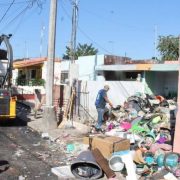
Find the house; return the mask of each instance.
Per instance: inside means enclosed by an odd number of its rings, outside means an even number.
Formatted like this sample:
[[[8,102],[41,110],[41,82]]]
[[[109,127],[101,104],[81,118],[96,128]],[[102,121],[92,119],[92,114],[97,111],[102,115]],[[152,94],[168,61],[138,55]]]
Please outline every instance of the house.
[[[44,85],[47,73],[46,70],[47,62],[47,58],[45,57],[41,58],[37,58],[29,59],[18,60],[14,61],[13,66],[13,84],[16,85],[28,85],[32,86],[37,85]],[[54,83],[59,85],[60,81],[59,73],[60,69],[60,59],[56,59],[55,61],[54,70]]]
[[[178,83],[178,74],[179,66],[178,61],[166,61],[163,63],[157,62],[153,60],[133,60],[127,57],[116,56],[108,55],[94,55],[92,56],[84,56],[80,57],[73,63],[68,60],[61,60],[57,59],[55,60],[54,79],[54,84],[58,86],[58,89],[56,97],[58,98],[60,91],[60,85],[65,85],[69,84],[70,79],[76,78],[80,81],[84,82],[95,81],[101,81],[103,86],[104,81],[109,82],[121,82],[125,85],[124,81],[129,83],[140,81],[144,88],[140,91],[150,94],[160,95],[167,96],[177,96]],[[48,72],[46,72],[47,62],[47,58],[36,58],[32,59],[20,61],[16,61],[13,63],[14,69],[13,73],[14,85],[19,85],[18,88],[24,90],[18,90],[23,92],[23,94],[32,94],[36,88],[41,89],[43,93],[45,89],[43,86]],[[129,85],[128,84],[126,96],[130,92],[132,93]],[[114,87],[121,87],[118,85]],[[138,86],[136,82],[137,88]]]
[[[178,61],[171,61],[159,62],[151,59],[141,60],[133,60],[127,57],[116,56],[108,55],[96,55],[92,56],[83,56],[78,58],[75,62],[78,66],[79,71],[78,80],[93,81],[91,80],[100,81],[137,81],[138,79],[144,83],[145,89],[145,93],[152,94],[160,94],[166,96],[177,96],[178,84],[178,77],[179,65]],[[69,66],[66,64],[71,63],[68,61],[61,61],[61,73],[65,72],[68,78],[68,72]]]
[[[164,96],[176,96],[177,98],[178,84],[178,83],[179,61],[166,61],[163,63],[159,63],[155,62],[152,60],[132,60],[123,64],[101,65],[96,67],[96,71],[102,73],[100,74],[104,74],[104,78],[108,81],[110,80],[125,81],[136,81],[139,75],[139,80],[143,82],[145,86],[145,92],[149,94],[156,94],[154,95],[160,94]]]
[[[34,100],[35,96],[34,95],[35,89],[41,90],[40,91],[43,96],[45,93],[45,81],[47,74],[48,76],[47,67],[47,60],[46,56],[41,58],[25,59],[15,60],[13,63],[13,72],[12,79],[13,89],[13,93],[17,96],[18,100],[20,100],[28,102],[27,104],[33,107],[34,105]],[[57,88],[60,84],[60,64],[61,60],[58,58],[55,59],[54,70],[54,84],[55,98],[56,100],[59,96],[60,91],[59,88]]]
[[[99,66],[104,65],[108,65],[112,63],[120,64],[124,62],[124,61],[128,61],[131,59],[127,57],[118,56],[104,55],[93,55],[91,56],[84,56],[78,57],[78,58],[75,62],[78,66],[78,79],[83,81],[83,80],[87,81],[98,80],[103,80],[104,82],[105,78],[104,75],[102,71],[98,71],[95,69]],[[68,76],[67,74],[69,73],[69,69],[71,62],[68,60],[63,60],[61,63],[61,73],[66,73],[66,77]]]

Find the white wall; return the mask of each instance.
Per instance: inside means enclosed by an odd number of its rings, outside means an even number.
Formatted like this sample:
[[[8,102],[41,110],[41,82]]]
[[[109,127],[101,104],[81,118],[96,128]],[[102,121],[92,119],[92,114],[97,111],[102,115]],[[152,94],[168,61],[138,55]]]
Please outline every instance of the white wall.
[[[60,85],[61,81],[60,77],[61,79],[61,63],[59,62],[55,62],[54,67],[54,84],[56,85]]]
[[[19,95],[20,94],[34,94],[35,90],[35,89],[39,89],[41,92],[41,94],[45,94],[45,88],[42,86],[18,86],[16,89]]]
[[[142,82],[132,81],[107,81],[103,82],[99,81],[83,81],[82,84],[81,88],[81,92],[89,92],[89,97],[85,99],[85,96],[84,98],[82,93],[81,104],[81,105],[86,104],[87,104],[90,114],[94,117],[98,116],[97,115],[96,109],[94,103],[95,105],[95,101],[98,91],[103,88],[105,84],[108,84],[110,86],[110,90],[108,92],[108,96],[109,98],[112,102],[114,107],[116,107],[118,105],[122,105],[126,99],[130,96],[135,94],[138,92],[144,93],[144,86]],[[84,102],[87,101],[89,102]]]
[[[78,64],[79,74],[79,80],[94,80],[95,66],[98,65],[103,65],[104,63],[104,55],[94,55],[92,56],[82,56],[78,58],[79,59],[74,62],[77,64]],[[61,71],[69,71],[70,63],[70,61],[68,60],[64,60],[63,62],[62,60],[60,67]],[[98,76],[97,79],[99,79]]]
[[[95,66],[98,65],[103,65],[104,63],[104,55],[97,55],[97,58],[96,55],[92,56],[85,56],[79,57],[77,61],[76,62],[78,65],[79,63],[79,80],[94,80]]]
[[[61,67],[61,63],[59,62],[55,62],[54,65],[54,84],[59,85],[60,85],[60,81]],[[46,81],[46,75],[48,74],[47,69],[47,61],[45,61],[42,68],[42,79],[45,79]]]
[[[62,60],[60,64],[62,64],[60,66],[62,67],[60,69],[63,71],[69,71],[70,63],[71,63],[70,60],[63,60],[63,62]]]
[[[15,85],[16,84],[16,80],[18,77],[18,69],[14,69],[12,72],[12,84]]]

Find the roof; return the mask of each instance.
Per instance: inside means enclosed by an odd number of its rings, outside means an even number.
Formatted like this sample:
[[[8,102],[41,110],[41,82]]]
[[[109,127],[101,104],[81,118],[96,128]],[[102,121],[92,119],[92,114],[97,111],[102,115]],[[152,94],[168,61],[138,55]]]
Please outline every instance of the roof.
[[[178,61],[174,62],[175,61],[171,62],[166,62],[162,64],[133,64],[111,65],[101,65],[95,67],[97,68],[94,68],[98,71],[178,71],[180,66],[179,67],[179,63]]]
[[[31,66],[44,64],[45,61],[47,61],[47,57],[44,57],[40,58],[36,58],[32,59],[20,60],[18,61],[17,59],[14,63],[13,61],[13,68],[20,68],[27,67]],[[61,59],[57,58],[56,57],[55,62],[60,62],[60,60]]]

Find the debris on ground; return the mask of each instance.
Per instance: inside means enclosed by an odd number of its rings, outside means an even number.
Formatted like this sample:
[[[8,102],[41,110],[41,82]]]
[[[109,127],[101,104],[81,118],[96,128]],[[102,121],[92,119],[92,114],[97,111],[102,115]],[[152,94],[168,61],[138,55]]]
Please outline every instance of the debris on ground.
[[[123,104],[109,110],[106,114],[108,120],[104,122],[103,131],[99,132],[95,131],[93,123],[90,133],[86,136],[84,136],[82,143],[73,141],[63,141],[58,138],[55,140],[61,144],[68,158],[68,159],[66,164],[76,178],[91,179],[97,179],[106,176],[106,178],[110,178],[118,179],[119,177],[133,180],[160,177],[166,179],[176,179],[180,177],[180,155],[171,151],[172,149],[175,124],[175,115],[177,108],[177,102],[173,99],[168,100],[162,96],[151,96],[146,94],[138,93],[133,96],[129,97]],[[101,154],[101,159],[98,159],[99,156],[93,155],[94,151]],[[68,139],[70,135],[64,134],[64,139]],[[67,166],[60,166],[60,171]],[[87,155],[82,158],[83,154]],[[107,163],[101,163],[102,161]]]

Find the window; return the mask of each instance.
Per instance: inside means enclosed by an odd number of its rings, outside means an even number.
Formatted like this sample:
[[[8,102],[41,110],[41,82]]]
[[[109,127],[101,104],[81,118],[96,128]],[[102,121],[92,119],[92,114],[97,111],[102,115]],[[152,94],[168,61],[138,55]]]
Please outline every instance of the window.
[[[35,79],[36,77],[36,70],[34,69],[32,70],[31,71],[31,79]]]
[[[62,71],[61,74],[61,82],[62,84],[66,84],[68,79],[68,71]]]

